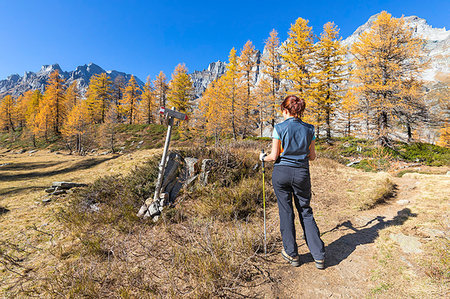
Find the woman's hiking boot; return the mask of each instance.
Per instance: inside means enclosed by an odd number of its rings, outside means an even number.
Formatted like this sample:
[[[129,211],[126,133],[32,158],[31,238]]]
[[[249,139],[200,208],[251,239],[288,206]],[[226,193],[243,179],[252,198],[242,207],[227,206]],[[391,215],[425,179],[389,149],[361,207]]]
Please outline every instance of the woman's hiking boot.
[[[316,268],[321,270],[325,269],[325,260],[315,260],[315,264]]]
[[[300,260],[298,255],[297,255],[294,257],[289,256],[285,251],[284,248],[281,253],[282,257],[287,261],[293,266],[296,267],[300,266]]]

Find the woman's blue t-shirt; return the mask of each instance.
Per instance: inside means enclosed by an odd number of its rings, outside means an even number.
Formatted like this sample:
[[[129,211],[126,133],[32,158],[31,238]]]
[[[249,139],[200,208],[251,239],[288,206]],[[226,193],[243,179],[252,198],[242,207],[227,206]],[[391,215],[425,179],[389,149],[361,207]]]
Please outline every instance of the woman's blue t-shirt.
[[[304,122],[298,118],[291,117],[279,124],[275,125],[273,133],[273,138],[281,140],[282,152],[281,154],[275,163],[275,165],[283,165],[297,167],[309,166],[309,149],[311,142],[315,139],[314,126]]]

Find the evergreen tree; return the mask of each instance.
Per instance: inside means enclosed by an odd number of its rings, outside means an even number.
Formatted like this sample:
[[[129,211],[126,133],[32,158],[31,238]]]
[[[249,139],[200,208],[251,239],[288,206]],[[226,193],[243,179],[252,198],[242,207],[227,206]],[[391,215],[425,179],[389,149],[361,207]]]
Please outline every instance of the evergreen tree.
[[[0,124],[2,129],[12,132],[15,131],[15,119],[16,115],[15,104],[15,100],[11,95],[7,95],[1,100],[0,105]]]
[[[62,134],[65,139],[68,146],[71,151],[73,150],[72,141],[74,139],[75,147],[75,151],[79,154],[83,154],[84,150],[84,136],[88,130],[88,128],[91,123],[91,119],[89,115],[89,108],[87,105],[88,101],[79,101],[70,111],[67,116],[67,118],[63,126]]]
[[[291,84],[291,92],[303,98],[308,102],[313,98],[310,84],[311,78],[311,62],[313,51],[313,38],[312,27],[308,27],[308,20],[298,18],[295,23],[291,25],[290,31],[288,33],[289,36],[282,48],[282,57],[285,62],[285,68],[282,73],[282,77],[288,80]]]
[[[141,108],[141,112],[142,112],[145,123],[150,124],[154,122],[153,118],[153,114],[155,109],[155,92],[151,81],[149,76],[146,83],[144,86],[142,96],[142,100],[140,104]]]
[[[269,78],[265,77],[260,79],[257,84],[254,93],[257,99],[259,99],[257,108],[259,112],[259,118],[258,120],[260,132],[260,136],[263,137],[264,122],[268,122],[272,123],[275,117],[274,114],[276,113],[274,103],[275,103],[273,95],[273,81]]]
[[[325,120],[326,126],[327,140],[331,141],[331,118],[338,104],[342,98],[342,94],[343,82],[346,75],[344,57],[345,52],[340,43],[339,30],[332,22],[328,22],[323,27],[323,31],[318,42],[315,46],[314,57],[314,81],[313,85],[315,92],[315,96],[313,102],[316,107],[318,115],[323,115]]]
[[[256,99],[252,95],[252,90],[254,86],[254,82],[256,81],[256,69],[258,61],[257,60],[257,52],[254,47],[251,41],[249,39],[244,46],[238,59],[239,70],[241,77],[241,81],[245,88],[245,91],[242,97],[241,107],[244,111],[244,116],[242,125],[243,129],[243,136],[247,135],[252,126],[254,121],[253,117],[252,112],[256,107]]]
[[[91,118],[95,123],[104,123],[105,119],[106,112],[109,106],[112,96],[112,83],[109,76],[105,73],[100,74],[96,74],[91,77],[87,92],[87,103],[86,101],[88,111]]]
[[[421,61],[421,51],[422,43],[420,39],[412,37],[413,31],[406,26],[403,18],[398,19],[394,18],[388,13],[383,11],[374,22],[369,31],[361,34],[359,40],[352,45],[352,52],[355,57],[354,61],[355,67],[354,74],[359,84],[358,89],[359,95],[366,102],[368,118],[377,128],[379,143],[386,146],[390,145],[389,131],[394,119],[412,111],[419,97],[422,84],[418,78],[424,65]]]
[[[36,147],[36,137],[35,139],[36,134],[39,130],[39,124],[37,120],[37,115],[39,114],[39,110],[40,104],[43,100],[43,96],[40,90],[34,90],[32,94],[30,101],[28,101],[25,114],[27,127],[31,132],[32,136],[32,142],[34,147]]]
[[[16,110],[16,117],[17,123],[19,128],[23,128],[26,127],[26,122],[27,124],[26,117],[27,109],[28,105],[31,100],[33,94],[33,90],[29,90],[27,91],[17,98],[16,103],[15,112]]]
[[[191,79],[187,72],[187,69],[184,64],[180,64],[176,66],[176,67],[172,75],[172,79],[169,84],[169,89],[167,94],[167,98],[171,106],[175,108],[178,111],[185,113],[190,113],[192,105],[191,101],[193,97],[193,84]]]
[[[269,38],[265,42],[265,47],[264,51],[268,55],[262,59],[262,73],[267,76],[270,83],[270,92],[269,96],[271,100],[269,106],[264,106],[269,109],[270,117],[268,120],[273,128],[274,127],[276,118],[278,113],[278,107],[281,101],[283,96],[280,89],[281,87],[281,58],[278,52],[279,44],[278,32],[274,29],[270,33]],[[267,81],[263,84],[266,85]]]
[[[129,124],[134,123],[137,116],[139,102],[141,91],[136,81],[135,77],[132,74],[125,89],[124,96],[121,105],[121,110],[123,114],[128,120]]]
[[[44,93],[44,97],[40,104],[38,119],[40,123],[39,128],[45,131],[44,133],[47,139],[47,134],[50,128],[56,135],[61,134],[60,130],[67,112],[65,93],[65,84],[64,79],[59,76],[58,69],[51,73]]]
[[[65,96],[67,104],[67,110],[69,111],[80,102],[82,97],[80,91],[78,87],[78,83],[77,81],[73,81],[69,86],[66,91],[66,95]]]
[[[339,110],[343,116],[345,124],[345,128],[344,133],[345,136],[351,136],[351,130],[353,124],[354,126],[354,120],[358,117],[359,105],[358,99],[356,97],[352,92],[350,89],[345,95],[339,107]]]
[[[115,110],[117,115],[117,121],[122,122],[125,117],[125,116],[121,114],[121,110],[120,106],[123,101],[124,92],[126,87],[127,83],[124,77],[120,75],[115,78],[113,83],[112,86],[112,101],[115,106]]]
[[[236,50],[232,48],[229,55],[229,61],[226,68],[226,72],[224,76],[220,77],[218,86],[221,86],[223,95],[225,113],[231,125],[232,135],[235,140],[237,139],[237,134],[243,131],[241,126],[243,117],[243,113],[244,111],[241,106],[241,99],[243,92],[243,86],[240,78],[238,62],[238,58],[236,54]]]
[[[160,72],[154,81],[153,86],[154,84],[155,93],[155,97],[156,103],[158,103],[160,107],[164,107],[166,106],[167,92],[168,88],[167,79],[165,75],[161,70]],[[163,122],[163,116],[160,116],[160,124],[164,123]]]
[[[201,116],[201,123],[205,130],[207,135],[214,135],[216,144],[219,142],[221,136],[229,132],[229,126],[227,114],[228,110],[227,107],[224,107],[226,101],[224,97],[223,90],[223,85],[224,81],[223,77],[217,79],[209,84],[206,89],[199,101],[199,108]]]

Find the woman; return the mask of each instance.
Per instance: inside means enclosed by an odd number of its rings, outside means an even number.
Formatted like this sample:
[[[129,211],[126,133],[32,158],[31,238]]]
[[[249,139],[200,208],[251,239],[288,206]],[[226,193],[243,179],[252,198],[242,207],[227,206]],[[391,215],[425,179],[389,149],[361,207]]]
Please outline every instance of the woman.
[[[306,123],[301,120],[305,107],[305,101],[293,95],[285,98],[280,107],[285,121],[274,126],[272,150],[269,155],[261,154],[259,159],[268,162],[275,160],[272,181],[278,204],[280,220],[280,228],[283,244],[282,257],[295,266],[300,265],[296,240],[292,199],[293,198],[305,236],[306,242],[318,269],[324,269],[324,259],[325,253],[324,244],[320,238],[320,233],[313,216],[312,210],[310,206],[311,190],[309,167],[309,161],[316,159],[315,146],[314,126]]]

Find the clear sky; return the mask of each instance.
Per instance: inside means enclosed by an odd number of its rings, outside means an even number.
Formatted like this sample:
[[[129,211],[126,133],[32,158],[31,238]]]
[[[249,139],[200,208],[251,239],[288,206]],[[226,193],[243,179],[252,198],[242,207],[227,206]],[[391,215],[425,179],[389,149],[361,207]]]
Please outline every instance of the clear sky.
[[[21,75],[26,71],[38,71],[41,65],[59,63],[63,70],[70,71],[77,66],[93,62],[107,70],[116,70],[134,74],[144,81],[149,74],[153,79],[162,69],[169,78],[177,63],[185,63],[190,72],[205,69],[210,62],[219,60],[226,61],[231,48],[235,47],[239,51],[247,40],[251,40],[259,51],[263,49],[265,40],[273,28],[278,30],[281,41],[285,41],[290,26],[299,16],[309,20],[315,34],[319,35],[324,23],[332,21],[339,26],[343,39],[352,34],[356,28],[366,22],[370,16],[384,10],[396,17],[414,15],[424,18],[434,27],[449,27],[450,1],[423,0],[391,1],[373,0],[369,1],[317,0],[305,1],[301,0],[215,1],[179,1],[87,0],[0,0],[0,80],[15,72]]]

